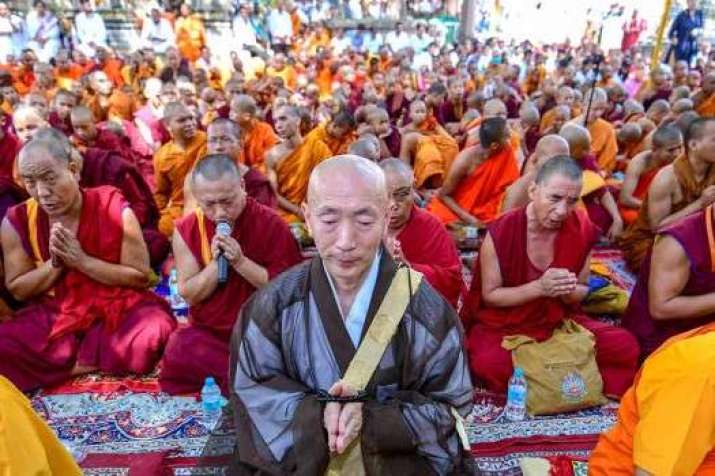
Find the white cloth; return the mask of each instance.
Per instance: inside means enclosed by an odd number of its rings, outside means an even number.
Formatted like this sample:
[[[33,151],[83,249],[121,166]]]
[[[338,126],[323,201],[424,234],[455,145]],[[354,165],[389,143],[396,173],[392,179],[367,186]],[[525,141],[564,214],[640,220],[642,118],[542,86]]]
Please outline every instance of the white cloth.
[[[24,34],[24,21],[19,17],[12,14],[6,17],[0,17],[0,63],[5,63],[8,55],[12,55],[19,56],[25,43]]]
[[[376,33],[373,38],[372,34],[366,35],[364,46],[365,49],[372,54],[377,54],[384,43],[384,38],[381,33]]]
[[[331,46],[333,49],[334,53],[339,55],[353,45],[351,39],[346,36],[341,37],[343,38],[336,37],[332,38],[331,42]]]
[[[347,317],[343,316],[338,295],[335,288],[332,278],[324,266],[324,270],[328,278],[335,301],[340,312],[347,331],[355,347],[359,346],[360,340],[374,290],[376,285],[379,269],[381,252],[378,252],[373,261],[348,313]]]
[[[415,34],[411,35],[411,42],[410,40],[411,45],[414,49],[418,53],[426,50],[429,45],[432,41],[430,37],[424,34],[422,36],[418,36],[415,32]]]
[[[268,28],[271,35],[271,41],[274,43],[289,43],[293,35],[293,28],[290,14],[285,10],[281,12],[276,9],[272,9],[269,14],[268,19]]]
[[[26,46],[33,50],[37,56],[40,62],[48,63],[58,53],[60,46],[60,34],[59,25],[56,17],[47,11],[42,17],[38,16],[36,10],[32,10],[27,14],[26,21],[27,33],[29,41]],[[44,40],[44,42],[38,40]]]
[[[233,23],[234,40],[240,45],[240,50],[247,46],[258,46],[256,30],[249,19],[244,18],[239,14],[234,18]]]
[[[161,18],[157,24],[150,18],[143,22],[144,23],[141,34],[141,38],[142,42],[145,46],[154,48],[155,52],[159,54],[164,54],[169,47],[175,46],[175,34],[171,25],[167,19]]]
[[[405,48],[410,46],[410,36],[404,31],[400,33],[395,31],[391,31],[386,35],[385,39],[385,43],[390,46],[393,52],[397,52]]]
[[[96,53],[95,46],[107,47],[107,34],[105,24],[102,17],[94,11],[89,15],[84,12],[81,12],[75,16],[74,37],[76,41],[75,47],[89,57],[94,57]],[[91,43],[96,45],[92,47]]]

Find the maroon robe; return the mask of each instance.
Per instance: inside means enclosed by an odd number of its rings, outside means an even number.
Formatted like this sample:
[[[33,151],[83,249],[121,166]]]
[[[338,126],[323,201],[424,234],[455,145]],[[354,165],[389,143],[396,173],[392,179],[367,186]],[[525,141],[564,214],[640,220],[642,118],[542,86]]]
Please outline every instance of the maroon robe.
[[[468,334],[468,346],[472,374],[486,385],[490,391],[505,392],[508,380],[513,372],[511,353],[500,346],[505,336],[526,335],[540,342],[550,338],[554,331],[566,318],[572,318],[592,332],[596,340],[596,359],[604,381],[604,392],[608,395],[620,396],[630,387],[636,371],[638,360],[638,346],[634,337],[624,330],[576,315],[578,310],[567,305],[561,299],[542,297],[518,306],[497,308],[487,306],[481,299],[480,263],[477,259],[472,285],[465,301],[463,317]],[[544,271],[536,268],[527,257],[527,225],[526,206],[509,212],[488,225],[488,232],[494,243],[504,287],[518,287],[540,278]],[[554,257],[550,268],[564,268],[576,274],[580,273],[596,240],[596,229],[582,210],[576,210],[566,220],[554,244]]]
[[[410,217],[406,225],[397,236],[406,260],[412,268],[422,273],[430,284],[456,309],[458,300],[463,288],[462,267],[456,247],[452,238],[446,230],[441,221],[429,213],[414,206]]]
[[[168,255],[170,248],[170,244],[168,240],[158,229],[159,212],[150,189],[137,168],[123,158],[114,150],[106,150],[95,148],[86,148],[83,156],[84,160],[79,184],[87,188],[110,185],[120,189],[136,216],[142,228],[144,238],[149,250],[151,265],[155,267],[160,265]]]
[[[10,132],[4,132],[4,136],[0,142],[0,177],[4,177],[13,179],[13,173],[15,161],[18,153],[22,146],[16,136]]]
[[[247,195],[263,205],[273,209],[278,208],[278,199],[268,179],[259,171],[251,167],[243,176],[246,191]]]
[[[39,387],[58,384],[69,378],[74,365],[97,367],[103,372],[116,374],[133,373],[143,374],[152,370],[159,358],[165,343],[176,324],[165,301],[150,291],[105,285],[76,270],[69,269],[64,272],[53,288],[53,297],[48,293],[34,299],[14,315],[12,320],[0,325],[0,374],[8,378],[21,390],[28,391]],[[77,237],[85,253],[98,259],[111,263],[120,263],[123,234],[122,212],[129,205],[114,186],[82,190],[83,199]],[[7,216],[10,223],[18,234],[25,252],[34,261],[45,262],[50,259],[49,248],[50,228],[48,215],[38,206],[36,222],[37,236],[32,236],[29,212],[33,201],[28,201],[10,209]],[[34,242],[41,256],[35,255]]]
[[[536,145],[542,136],[540,129],[538,125],[528,128],[524,137],[527,156],[531,155],[535,151]]]
[[[396,158],[400,157],[401,141],[401,135],[398,128],[391,124],[391,130],[390,134],[383,139],[392,156]]]
[[[168,342],[162,363],[159,381],[163,390],[171,394],[199,392],[206,376],[213,376],[226,395],[228,390],[229,339],[236,320],[243,305],[255,291],[255,287],[233,270],[229,270],[229,280],[222,286],[218,287],[210,297],[202,303],[191,306],[189,315],[190,325],[174,333]],[[245,256],[266,269],[271,279],[302,260],[296,242],[287,225],[277,213],[249,198],[243,211],[234,225],[232,236],[238,241]],[[176,228],[199,265],[203,268],[208,264],[202,255],[202,241],[197,212],[193,213],[176,222]],[[215,232],[215,224],[203,216],[206,235],[206,244],[210,244]]]
[[[680,319],[665,321],[657,321],[652,318],[649,307],[649,283],[651,264],[651,249],[640,268],[639,277],[625,313],[622,320],[623,326],[632,332],[637,338],[641,346],[642,356],[646,357],[659,347],[666,340],[675,335],[707,324],[715,320],[715,313],[696,319]],[[675,239],[683,249],[689,261],[690,276],[680,295],[689,296],[696,296],[715,292],[715,272],[713,272],[715,261],[711,246],[715,245],[709,243],[706,225],[706,211],[711,214],[712,206],[681,220],[660,231],[659,235],[669,236]]]
[[[69,137],[73,134],[74,130],[69,116],[65,119],[60,118],[56,111],[53,111],[49,113],[48,121],[51,127],[59,130]]]

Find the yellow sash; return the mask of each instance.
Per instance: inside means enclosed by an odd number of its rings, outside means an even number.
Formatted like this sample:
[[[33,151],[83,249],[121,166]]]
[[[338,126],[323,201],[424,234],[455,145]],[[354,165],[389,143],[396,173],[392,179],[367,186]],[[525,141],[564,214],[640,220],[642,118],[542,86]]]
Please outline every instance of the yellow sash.
[[[39,246],[38,231],[38,225],[37,221],[38,217],[38,203],[35,199],[31,198],[26,201],[28,224],[28,236],[33,253],[34,256],[35,266],[39,268],[44,262]]]
[[[203,265],[206,266],[212,261],[212,257],[211,248],[208,238],[205,225],[204,214],[201,208],[197,207],[195,210],[195,214],[197,219],[200,239],[201,249],[201,254],[203,261]]]
[[[381,359],[401,320],[411,298],[417,290],[422,279],[422,274],[406,267],[401,267],[397,271],[383,300],[363,340],[350,363],[342,380],[359,392],[364,390],[375,371]],[[332,457],[325,476],[361,476],[365,473],[359,436],[351,444],[342,454]]]
[[[583,174],[581,196],[582,197],[586,196],[595,191],[607,185],[605,180],[598,174],[590,170],[584,170]]]

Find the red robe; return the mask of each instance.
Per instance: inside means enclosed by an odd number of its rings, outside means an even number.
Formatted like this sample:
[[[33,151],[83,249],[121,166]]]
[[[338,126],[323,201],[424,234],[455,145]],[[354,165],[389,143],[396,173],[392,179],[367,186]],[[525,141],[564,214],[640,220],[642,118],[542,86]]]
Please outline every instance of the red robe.
[[[243,177],[247,195],[263,205],[274,209],[278,207],[278,202],[277,197],[268,179],[259,171],[251,167],[247,173]]]
[[[71,121],[69,117],[64,120],[60,118],[57,112],[53,111],[49,113],[48,121],[50,125],[54,128],[59,130],[69,137],[73,134],[73,127]]]
[[[4,177],[13,179],[13,173],[15,161],[18,153],[22,146],[16,136],[9,132],[4,132],[4,136],[0,142],[0,177]]]
[[[456,247],[453,240],[440,221],[429,213],[414,206],[410,217],[406,225],[397,236],[406,259],[412,268],[424,274],[427,280],[455,309],[464,284],[462,277],[462,267]]]
[[[554,330],[567,318],[573,318],[596,336],[596,357],[604,382],[604,392],[608,395],[621,396],[631,384],[637,368],[639,351],[637,342],[627,331],[575,315],[576,310],[556,298],[540,298],[518,306],[497,308],[488,307],[481,299],[480,265],[477,259],[473,281],[465,303],[462,316],[468,333],[468,347],[472,374],[492,391],[505,393],[508,380],[513,372],[511,353],[500,346],[505,336],[526,335],[540,341],[550,338]],[[504,287],[517,287],[539,278],[545,270],[539,270],[529,260],[527,254],[527,227],[526,206],[509,212],[490,224],[488,230],[495,247]],[[554,244],[554,257],[550,268],[564,268],[578,274],[582,269],[597,237],[596,229],[582,210],[576,210],[565,222]]]
[[[238,274],[230,269],[228,282],[217,289],[206,301],[190,307],[190,325],[174,333],[168,342],[162,363],[159,381],[163,390],[171,394],[199,392],[206,376],[213,375],[226,395],[228,388],[229,342],[232,329],[243,305],[255,291],[255,287]],[[245,256],[266,268],[271,279],[302,260],[295,240],[288,227],[277,213],[248,198],[244,209],[234,225],[232,236],[238,241]],[[215,225],[198,210],[176,222],[176,228],[187,245],[197,263],[203,268],[211,261],[210,244],[215,232]]]
[[[170,244],[167,238],[158,231],[159,212],[150,189],[138,169],[119,155],[116,151],[90,147],[86,149],[83,155],[84,161],[79,184],[87,188],[110,185],[119,189],[128,202],[142,227],[143,235],[149,249],[151,266],[159,266],[167,256],[170,250]]]
[[[104,285],[75,270],[67,270],[55,284],[52,297],[49,293],[35,299],[15,314],[12,320],[0,325],[0,374],[5,376],[23,391],[60,383],[69,377],[74,364],[97,367],[103,372],[117,374],[130,373],[144,374],[152,370],[159,358],[165,343],[176,324],[166,302],[150,291]],[[83,190],[83,201],[77,236],[84,251],[89,255],[110,263],[119,263],[123,233],[121,214],[127,204],[119,191],[111,186]],[[7,215],[10,223],[18,234],[26,254],[39,265],[49,260],[49,218],[33,199],[11,208]]]

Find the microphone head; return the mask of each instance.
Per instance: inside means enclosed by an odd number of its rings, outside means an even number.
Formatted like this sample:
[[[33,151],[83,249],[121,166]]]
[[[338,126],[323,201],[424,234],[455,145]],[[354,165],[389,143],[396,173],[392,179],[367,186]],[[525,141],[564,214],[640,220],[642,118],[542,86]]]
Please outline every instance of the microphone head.
[[[230,223],[226,220],[219,220],[216,224],[216,234],[223,236],[229,236],[232,232],[232,227]]]

